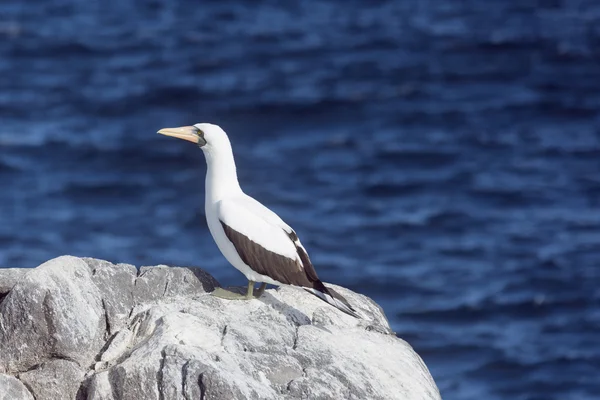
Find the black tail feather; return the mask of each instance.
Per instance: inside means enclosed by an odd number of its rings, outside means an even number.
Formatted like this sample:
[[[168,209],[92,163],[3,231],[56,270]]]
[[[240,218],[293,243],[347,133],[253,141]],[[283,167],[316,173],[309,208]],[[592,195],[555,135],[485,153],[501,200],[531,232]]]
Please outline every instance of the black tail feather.
[[[321,281],[317,281],[314,288],[303,288],[308,292],[343,312],[358,319],[362,319],[360,315],[356,311],[345,298],[334,290],[325,286]]]

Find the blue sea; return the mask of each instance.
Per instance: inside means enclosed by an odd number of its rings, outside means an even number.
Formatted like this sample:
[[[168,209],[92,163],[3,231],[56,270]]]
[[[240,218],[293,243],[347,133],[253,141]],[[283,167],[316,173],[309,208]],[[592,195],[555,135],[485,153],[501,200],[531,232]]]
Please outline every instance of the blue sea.
[[[0,4],[0,267],[32,267],[64,253],[143,265],[165,264],[204,267],[223,284],[244,284],[244,277],[224,261],[207,230],[203,207],[205,163],[201,151],[191,144],[155,134],[159,128],[206,122],[221,124],[232,140],[242,188],[281,215],[299,233],[322,279],[371,296],[383,307],[394,330],[417,350],[429,367],[445,399],[600,399],[600,2],[587,0],[238,1],[165,1],[3,0]]]

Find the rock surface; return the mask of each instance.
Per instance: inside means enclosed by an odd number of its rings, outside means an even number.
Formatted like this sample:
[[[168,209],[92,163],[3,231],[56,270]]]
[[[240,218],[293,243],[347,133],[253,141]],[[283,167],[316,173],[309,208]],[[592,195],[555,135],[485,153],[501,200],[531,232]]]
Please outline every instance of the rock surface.
[[[17,268],[0,268],[0,301],[12,288],[28,271],[27,269]]]
[[[0,399],[74,399],[78,400],[157,399],[440,399],[439,392],[424,363],[408,344],[393,334],[380,308],[366,297],[334,285],[365,317],[361,321],[344,314],[300,289],[289,287],[267,290],[259,300],[229,301],[209,296],[219,282],[201,269],[160,266],[136,268],[126,264],[114,264],[100,260],[65,256],[51,260],[32,270],[0,270]]]
[[[32,395],[24,384],[16,378],[12,376],[4,374],[0,374],[0,400],[34,400]]]

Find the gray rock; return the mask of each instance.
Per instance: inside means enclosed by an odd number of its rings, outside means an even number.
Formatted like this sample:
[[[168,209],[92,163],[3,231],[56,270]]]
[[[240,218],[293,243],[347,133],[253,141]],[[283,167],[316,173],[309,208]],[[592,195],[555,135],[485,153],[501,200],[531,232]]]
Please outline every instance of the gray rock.
[[[61,358],[73,361],[84,367],[90,364],[102,346],[105,327],[105,320],[101,302],[100,292],[91,279],[91,272],[87,265],[79,258],[64,256],[49,261],[24,275],[8,294],[0,305],[0,368],[10,372],[21,372],[54,358]]]
[[[163,265],[151,267],[141,267],[135,285],[133,293],[135,302],[139,303],[157,300],[165,297],[180,296],[192,296],[203,293],[211,293],[215,288],[220,286],[218,282],[209,274],[203,270],[198,268],[174,267]]]
[[[133,265],[125,264],[119,264],[115,265],[107,261],[90,258],[83,258],[92,271],[92,281],[96,284],[102,295],[102,304],[106,316],[107,334],[110,335],[120,330],[127,322],[130,312],[134,306],[133,291],[137,276],[137,270]]]
[[[33,396],[22,382],[10,375],[0,374],[0,400],[34,400]]]
[[[19,374],[18,378],[29,387],[36,400],[54,400],[58,399],[65,400],[75,400],[82,380],[84,376],[83,370],[79,368],[77,364],[66,360],[57,359],[41,364],[38,368]]]
[[[393,334],[385,317],[378,305],[366,297],[337,286],[330,286],[349,300],[365,319],[358,320],[340,312],[300,289],[288,287],[267,290],[260,300],[228,301],[208,295],[218,283],[203,270],[190,268],[143,267],[136,276],[134,267],[122,264],[115,265],[101,260],[62,257],[44,264],[23,277],[14,287],[0,307],[0,366],[17,375],[38,399],[59,398],[83,400],[174,399],[440,399],[439,392],[424,363],[408,344]],[[50,325],[62,335],[52,335]],[[13,378],[12,385],[18,388],[19,381]],[[79,342],[73,336],[75,331],[79,337]]]
[[[0,301],[12,288],[28,271],[27,269],[17,268],[0,268]]]
[[[278,290],[268,290],[261,300],[233,302],[202,295],[192,300],[176,298],[154,304],[133,318],[130,327],[133,333],[130,345],[120,358],[120,362],[109,368],[106,372],[92,377],[87,399],[175,399],[198,398],[198,392],[207,399],[292,399],[309,398],[332,399],[439,399],[439,393],[424,363],[407,343],[393,335],[379,333],[367,328],[385,323],[385,318],[377,306],[360,296],[342,288],[335,287],[369,318],[364,321],[355,320],[297,289],[284,287]]]

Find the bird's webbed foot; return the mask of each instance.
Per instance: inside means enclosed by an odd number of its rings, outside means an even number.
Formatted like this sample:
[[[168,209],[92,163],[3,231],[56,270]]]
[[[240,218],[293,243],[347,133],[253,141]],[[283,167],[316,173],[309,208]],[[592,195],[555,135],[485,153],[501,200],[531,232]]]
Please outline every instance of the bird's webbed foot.
[[[222,288],[217,288],[210,294],[216,297],[225,299],[230,300],[248,300],[260,297],[264,292],[266,287],[266,283],[262,283],[260,287],[254,293],[254,281],[249,281],[248,284],[247,289],[245,294],[239,292],[227,290]]]
[[[248,298],[246,294],[239,293],[221,288],[216,288],[211,294],[212,296],[224,299],[231,300],[248,300]]]

